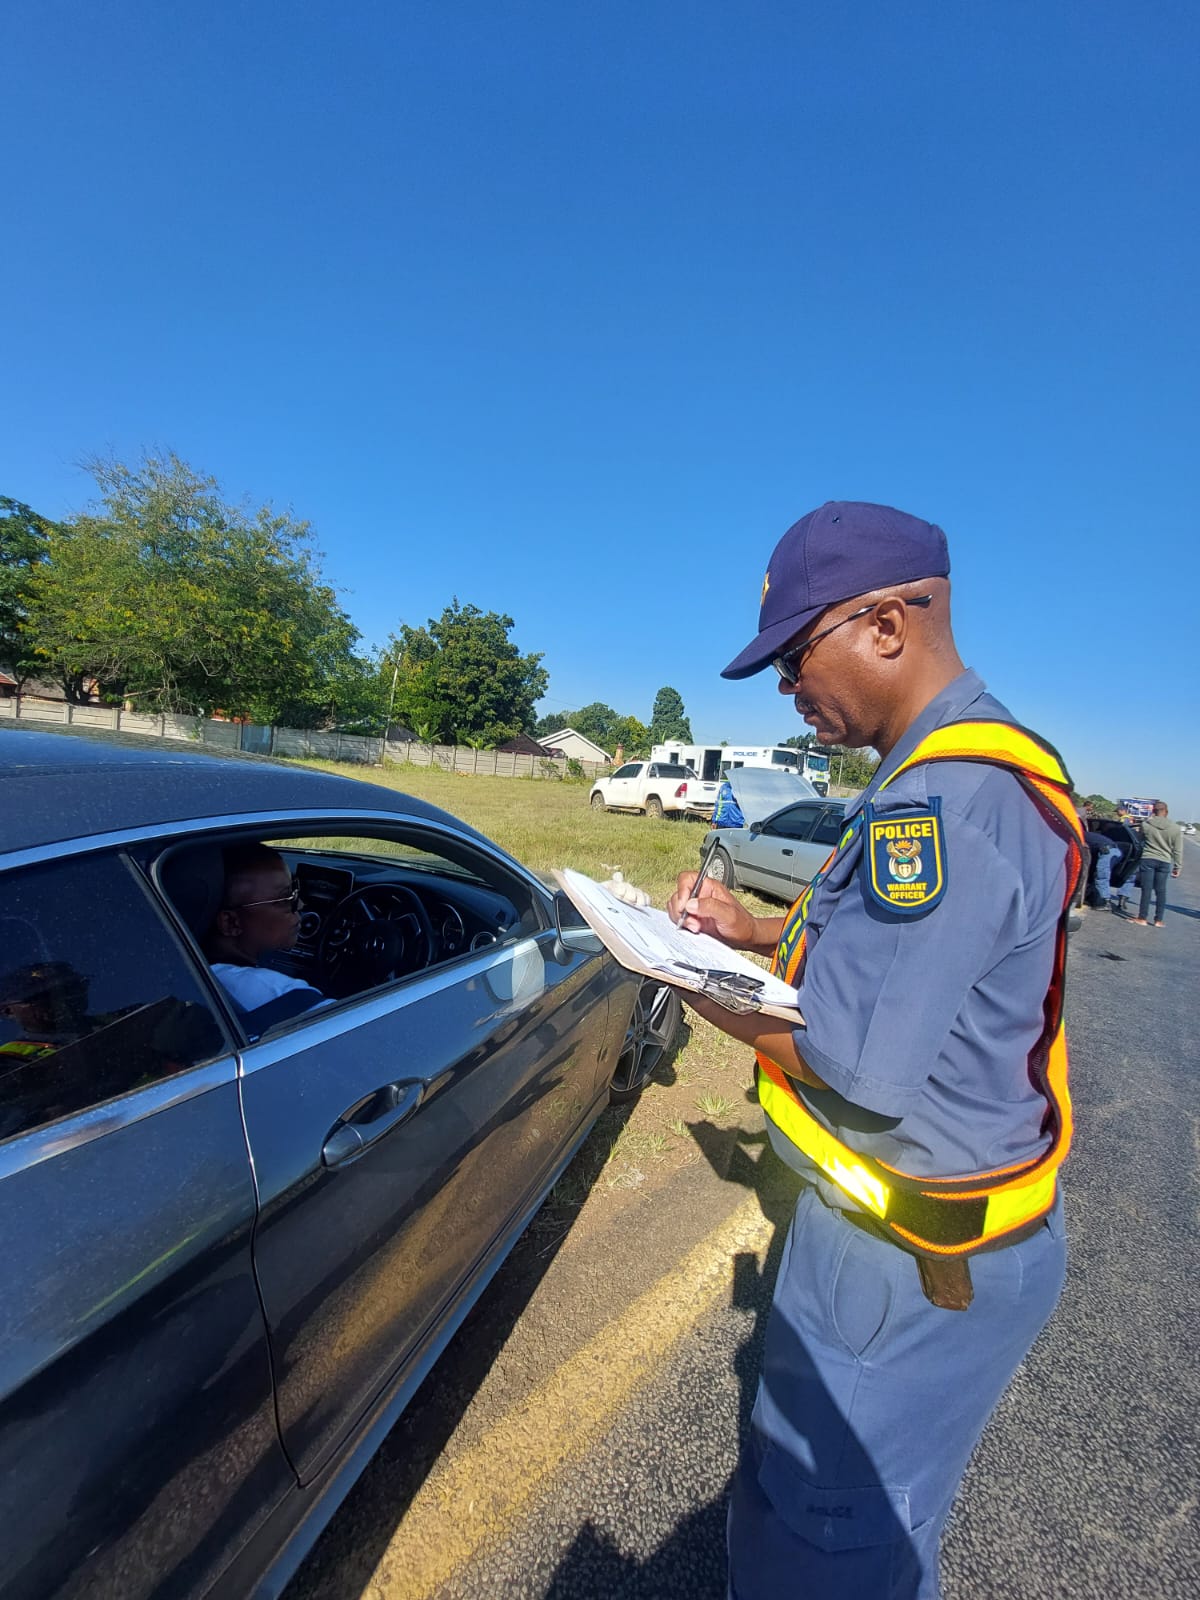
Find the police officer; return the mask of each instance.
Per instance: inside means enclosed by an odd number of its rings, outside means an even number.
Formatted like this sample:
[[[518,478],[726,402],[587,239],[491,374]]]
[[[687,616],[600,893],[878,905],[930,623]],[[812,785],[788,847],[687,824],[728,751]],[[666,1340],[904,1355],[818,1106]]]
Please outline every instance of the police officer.
[[[786,918],[756,918],[721,885],[682,874],[668,910],[690,929],[766,955],[798,990],[803,1027],[736,1013],[689,994],[696,1011],[758,1052],[757,1084],[773,1148],[806,1179],[786,1243],[766,1334],[762,1377],[729,1511],[730,1592],[735,1600],[792,1595],[931,1600],[939,1594],[938,1545],[952,1499],[983,1426],[1061,1294],[1066,1258],[1056,1171],[1071,1139],[1061,1012],[1066,920],[1082,857],[1069,780],[1054,750],[1019,726],[960,660],[952,637],[947,543],[940,528],[885,506],[834,501],[800,519],[775,547],[762,585],[758,634],[722,674],[739,679],[769,668],[821,743],[874,748],[882,760],[866,792],[847,807],[845,832],[825,867]]]

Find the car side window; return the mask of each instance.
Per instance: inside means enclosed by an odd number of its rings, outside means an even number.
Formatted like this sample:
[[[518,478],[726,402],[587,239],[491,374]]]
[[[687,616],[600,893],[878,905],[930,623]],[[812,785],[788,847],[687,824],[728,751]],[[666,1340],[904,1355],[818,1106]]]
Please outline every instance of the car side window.
[[[120,855],[69,860],[10,873],[3,878],[0,915],[0,1141],[89,1108],[212,1059],[226,1047],[223,1034],[195,980],[131,865]]]
[[[838,843],[844,830],[844,814],[841,808],[827,808],[811,834],[814,843],[827,844],[832,848]]]
[[[770,820],[763,832],[802,843],[810,839],[821,808],[810,804],[800,804],[780,813]]]
[[[468,838],[407,824],[370,834],[278,835],[254,841],[250,850],[265,851],[267,879],[257,888],[247,880],[225,905],[243,913],[220,938],[197,934],[214,973],[251,1038],[308,1020],[320,1009],[457,960],[538,935],[553,926],[547,901],[515,868]]]
[[[613,775],[615,778],[629,778],[637,775],[641,767],[641,763],[627,763],[618,769]]]

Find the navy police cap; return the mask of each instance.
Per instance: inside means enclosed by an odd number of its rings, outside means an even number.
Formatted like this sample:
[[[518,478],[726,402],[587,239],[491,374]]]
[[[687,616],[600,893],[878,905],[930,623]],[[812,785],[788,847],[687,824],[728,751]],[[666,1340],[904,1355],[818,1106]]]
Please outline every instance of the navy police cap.
[[[757,636],[720,674],[727,679],[747,678],[766,667],[788,642],[832,604],[882,588],[927,578],[948,576],[950,569],[946,537],[938,526],[887,506],[868,503],[830,501],[800,519],[785,534],[773,551],[763,583]]]

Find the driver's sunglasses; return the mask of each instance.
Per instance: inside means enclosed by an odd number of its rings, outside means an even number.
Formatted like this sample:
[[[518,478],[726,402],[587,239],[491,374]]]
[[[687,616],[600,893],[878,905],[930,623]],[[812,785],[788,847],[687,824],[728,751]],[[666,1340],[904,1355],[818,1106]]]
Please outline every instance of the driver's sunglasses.
[[[226,909],[248,909],[269,906],[285,906],[292,912],[298,910],[301,898],[301,890],[293,878],[291,891],[288,895],[252,902],[241,902]]]
[[[783,683],[794,686],[798,683],[802,672],[804,659],[819,642],[833,632],[847,624],[863,617],[875,609],[880,601],[872,601],[844,618],[811,636],[800,644],[773,658],[771,662]],[[932,594],[903,600],[907,606],[927,607],[932,601]]]

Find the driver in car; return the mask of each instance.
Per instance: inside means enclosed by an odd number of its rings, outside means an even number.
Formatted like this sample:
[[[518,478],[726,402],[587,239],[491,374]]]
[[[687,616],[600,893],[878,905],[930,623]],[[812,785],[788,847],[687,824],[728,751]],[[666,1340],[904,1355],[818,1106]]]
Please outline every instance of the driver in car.
[[[228,847],[224,852],[224,894],[204,947],[213,972],[239,1011],[249,1014],[289,996],[280,1013],[291,1015],[325,1002],[325,996],[303,980],[259,964],[270,953],[292,948],[299,930],[299,892],[284,861],[277,851],[258,843]]]

